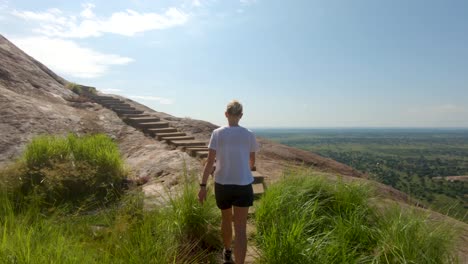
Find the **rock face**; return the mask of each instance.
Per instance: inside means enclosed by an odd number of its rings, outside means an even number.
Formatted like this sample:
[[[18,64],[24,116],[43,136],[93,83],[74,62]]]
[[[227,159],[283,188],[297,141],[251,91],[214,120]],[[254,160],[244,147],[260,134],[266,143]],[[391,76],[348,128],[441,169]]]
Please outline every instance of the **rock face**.
[[[113,112],[95,103],[78,100],[78,96],[65,87],[68,82],[28,55],[15,46],[2,36],[0,36],[0,167],[12,161],[20,155],[22,150],[32,137],[42,134],[61,134],[74,133],[78,134],[93,133],[104,133],[115,139],[129,166],[135,176],[171,176],[171,180],[166,181],[171,186],[175,181],[173,176],[179,174],[184,164],[190,169],[197,169],[201,166],[199,161],[193,159],[184,152],[169,149],[165,144],[147,137],[139,131],[127,125]]]

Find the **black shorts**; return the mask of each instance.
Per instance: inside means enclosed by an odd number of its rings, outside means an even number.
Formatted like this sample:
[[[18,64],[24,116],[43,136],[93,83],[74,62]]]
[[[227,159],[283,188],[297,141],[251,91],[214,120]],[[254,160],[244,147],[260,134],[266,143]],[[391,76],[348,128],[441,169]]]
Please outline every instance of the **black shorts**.
[[[232,206],[241,207],[249,207],[253,205],[254,196],[253,191],[252,184],[244,185],[223,185],[215,182],[215,196],[217,205],[219,209],[223,210],[231,208]]]

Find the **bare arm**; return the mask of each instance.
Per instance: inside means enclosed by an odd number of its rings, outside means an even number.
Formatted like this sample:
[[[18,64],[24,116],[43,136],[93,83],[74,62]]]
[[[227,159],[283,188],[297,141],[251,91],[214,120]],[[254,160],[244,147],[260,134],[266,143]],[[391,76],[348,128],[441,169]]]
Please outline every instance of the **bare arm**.
[[[198,194],[199,201],[202,203],[205,201],[207,193],[206,185],[208,180],[208,178],[212,171],[216,155],[216,150],[210,149],[209,150],[208,156],[206,165],[205,166],[202,178],[200,185],[200,190]]]
[[[207,162],[205,165],[205,166],[201,182],[201,184],[206,184],[209,176],[211,174],[213,167],[216,155],[216,150],[210,149],[209,148],[208,159],[207,157]]]
[[[255,165],[256,157],[255,152],[250,152],[250,166],[251,170],[256,170]]]

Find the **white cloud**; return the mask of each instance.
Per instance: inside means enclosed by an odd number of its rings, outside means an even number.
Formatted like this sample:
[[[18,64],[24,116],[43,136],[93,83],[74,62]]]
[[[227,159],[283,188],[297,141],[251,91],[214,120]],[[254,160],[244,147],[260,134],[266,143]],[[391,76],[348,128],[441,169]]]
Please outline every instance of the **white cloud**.
[[[125,65],[133,61],[133,59],[112,54],[106,54],[98,52],[88,48],[83,47],[72,41],[54,38],[44,37],[27,37],[23,38],[10,38],[10,40],[27,53],[43,63],[55,71],[61,73],[74,77],[83,78],[93,78],[101,76],[107,72],[112,65]]]
[[[8,5],[8,1],[4,0],[0,0],[0,10],[7,9]]]
[[[39,27],[34,31],[50,37],[75,38],[98,37],[105,33],[110,33],[127,36],[132,36],[138,33],[154,30],[161,30],[185,24],[189,20],[189,15],[178,8],[172,7],[160,14],[156,13],[142,13],[129,9],[123,11],[112,13],[108,18],[102,18],[95,15],[93,11],[94,5],[85,3],[79,17],[71,15],[65,15],[60,9],[49,9],[44,12],[20,11],[15,10],[11,13],[17,17],[30,21],[39,22]]]
[[[29,21],[35,21],[53,23],[62,25],[66,24],[67,20],[67,18],[63,16],[62,15],[62,11],[56,8],[51,8],[44,12],[21,11],[15,10],[12,11],[12,15]]]
[[[175,102],[171,99],[161,97],[151,96],[128,96],[131,98],[143,100],[148,101],[156,101],[160,103],[161,104],[168,104],[166,105],[172,104]]]
[[[82,12],[80,14],[83,18],[90,19],[91,19],[95,17],[95,15],[92,9],[96,6],[94,4],[86,3],[88,4],[84,4],[83,7],[84,8]]]
[[[192,6],[199,7],[202,5],[200,1],[201,0],[192,0]]]

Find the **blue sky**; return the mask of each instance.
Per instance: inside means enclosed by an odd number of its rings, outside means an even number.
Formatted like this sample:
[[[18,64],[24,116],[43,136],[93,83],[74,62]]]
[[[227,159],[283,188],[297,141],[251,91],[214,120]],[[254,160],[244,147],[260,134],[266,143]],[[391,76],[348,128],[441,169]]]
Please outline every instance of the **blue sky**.
[[[168,1],[135,0],[123,1],[64,1],[54,0],[32,1],[19,0],[11,1],[0,0],[0,32],[21,48],[70,81],[95,86],[102,91],[127,96],[160,111],[177,116],[206,120],[219,125],[225,124],[224,107],[232,99],[239,99],[244,105],[244,117],[241,123],[248,127],[468,127],[468,1],[460,0],[443,1],[423,0],[326,0],[294,1],[268,0],[190,0]]]

